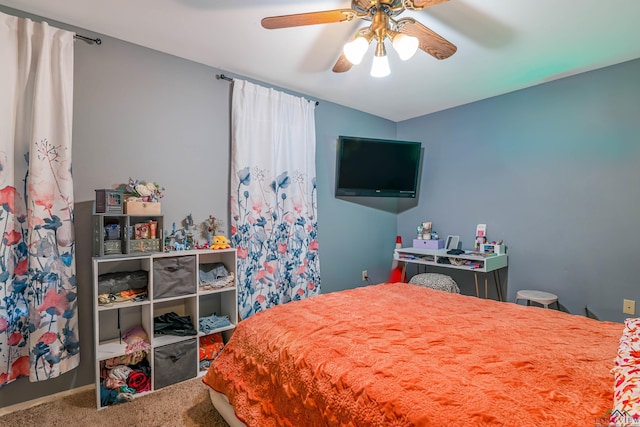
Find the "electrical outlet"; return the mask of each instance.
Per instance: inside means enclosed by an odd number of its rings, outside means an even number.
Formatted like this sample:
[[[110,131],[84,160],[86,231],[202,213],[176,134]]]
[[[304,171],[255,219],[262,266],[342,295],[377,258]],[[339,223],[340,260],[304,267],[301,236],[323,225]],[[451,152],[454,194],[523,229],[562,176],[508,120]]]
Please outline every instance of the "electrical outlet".
[[[367,270],[363,270],[362,273],[362,281],[367,281],[368,279],[368,274]]]
[[[623,313],[633,315],[635,315],[635,300],[631,300],[625,299],[623,301]]]

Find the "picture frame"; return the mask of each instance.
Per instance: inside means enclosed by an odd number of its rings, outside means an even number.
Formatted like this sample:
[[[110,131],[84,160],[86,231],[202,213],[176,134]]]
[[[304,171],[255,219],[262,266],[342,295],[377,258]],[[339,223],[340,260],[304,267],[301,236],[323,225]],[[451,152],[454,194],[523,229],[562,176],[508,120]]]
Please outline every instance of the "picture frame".
[[[452,235],[448,235],[446,239],[445,246],[445,250],[457,249],[459,244],[459,236]]]

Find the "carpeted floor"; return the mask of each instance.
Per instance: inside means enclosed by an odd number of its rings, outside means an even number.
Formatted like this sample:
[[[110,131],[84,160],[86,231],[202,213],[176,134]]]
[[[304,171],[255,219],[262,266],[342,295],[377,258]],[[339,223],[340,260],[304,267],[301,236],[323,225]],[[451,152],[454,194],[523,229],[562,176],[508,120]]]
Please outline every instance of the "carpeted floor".
[[[97,411],[95,390],[90,390],[37,406],[5,415],[0,418],[0,426],[21,427],[25,426],[70,427],[82,426],[99,427],[125,426],[164,427],[228,427],[228,425],[215,409],[210,401],[208,387],[203,384],[201,378],[194,378],[137,398],[130,402],[112,406]]]

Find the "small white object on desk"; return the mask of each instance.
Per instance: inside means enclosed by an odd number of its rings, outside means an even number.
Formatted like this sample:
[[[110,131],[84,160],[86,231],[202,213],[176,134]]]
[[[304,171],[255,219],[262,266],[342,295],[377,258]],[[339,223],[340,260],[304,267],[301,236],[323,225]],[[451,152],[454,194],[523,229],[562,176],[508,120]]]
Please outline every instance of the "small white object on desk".
[[[504,245],[500,244],[496,244],[492,243],[493,244],[485,243],[487,244],[482,244],[480,249],[482,252],[489,253],[502,254],[506,253],[506,248]]]

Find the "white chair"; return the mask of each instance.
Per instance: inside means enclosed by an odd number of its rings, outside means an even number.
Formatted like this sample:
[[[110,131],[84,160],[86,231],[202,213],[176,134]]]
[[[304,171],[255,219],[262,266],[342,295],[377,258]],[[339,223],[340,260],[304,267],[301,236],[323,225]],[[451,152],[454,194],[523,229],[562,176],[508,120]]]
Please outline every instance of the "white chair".
[[[541,304],[544,308],[549,308],[549,305],[555,303],[558,310],[559,310],[558,296],[552,293],[542,291],[530,290],[521,290],[517,292],[516,297],[515,303],[517,304],[519,300],[527,300],[527,305],[531,305],[531,301]]]
[[[449,276],[437,273],[422,273],[413,276],[409,282],[411,284],[452,293],[460,293],[460,290],[456,282]]]

